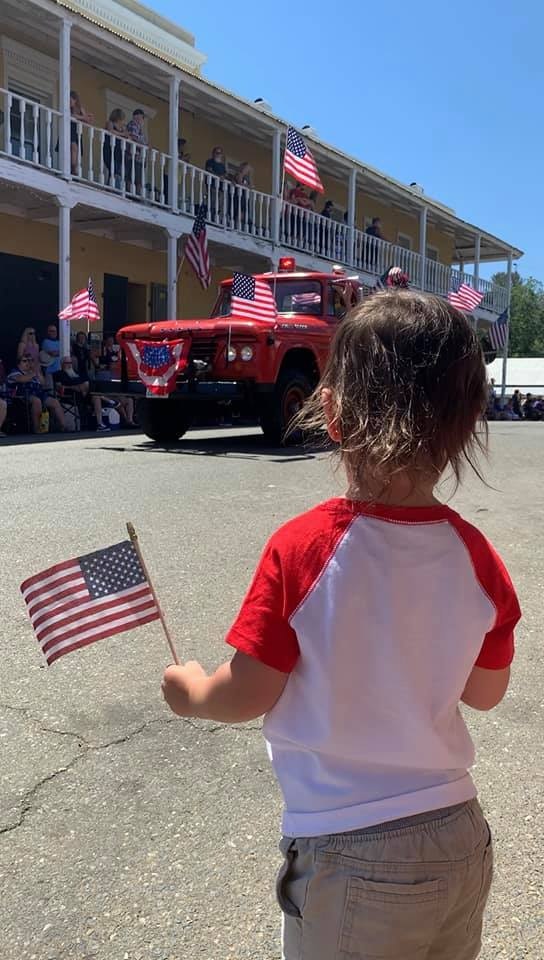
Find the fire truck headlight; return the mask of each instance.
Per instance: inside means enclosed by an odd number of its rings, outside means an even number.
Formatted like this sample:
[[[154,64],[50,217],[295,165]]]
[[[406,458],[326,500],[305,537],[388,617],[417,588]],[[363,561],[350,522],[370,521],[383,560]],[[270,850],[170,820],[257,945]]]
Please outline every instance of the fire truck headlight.
[[[236,347],[230,346],[227,349],[227,358],[228,362],[232,362],[236,360],[237,356],[237,352],[235,348]]]
[[[241,348],[240,352],[240,356],[243,361],[249,361],[253,358],[254,352],[252,346],[246,345]]]

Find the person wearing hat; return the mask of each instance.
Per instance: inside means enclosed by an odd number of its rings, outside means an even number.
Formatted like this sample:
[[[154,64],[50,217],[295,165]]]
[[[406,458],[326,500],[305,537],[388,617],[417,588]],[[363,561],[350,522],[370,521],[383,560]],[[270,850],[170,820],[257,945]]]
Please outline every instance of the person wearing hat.
[[[141,147],[148,147],[148,140],[144,129],[145,119],[145,114],[143,108],[138,108],[133,111],[132,118],[127,125],[127,133],[130,139],[136,143],[134,158],[134,176],[135,188],[137,193],[141,193],[142,182],[143,162],[144,152]],[[126,173],[127,181],[127,186],[131,189],[132,183],[132,165],[129,161]]]

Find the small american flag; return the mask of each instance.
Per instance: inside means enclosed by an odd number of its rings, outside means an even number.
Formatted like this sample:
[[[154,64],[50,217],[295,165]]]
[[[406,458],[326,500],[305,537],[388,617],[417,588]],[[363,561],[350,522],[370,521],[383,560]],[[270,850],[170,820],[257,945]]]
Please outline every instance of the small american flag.
[[[316,292],[306,292],[302,293],[293,294],[291,300],[293,306],[297,306],[301,307],[306,306],[315,306],[321,304],[321,294]]]
[[[205,225],[207,209],[205,204],[201,204],[198,208],[192,230],[185,244],[185,256],[193,268],[203,288],[206,289],[210,286],[211,280],[211,273],[207,239],[206,224]]]
[[[468,313],[472,312],[480,303],[484,295],[467,284],[461,283],[457,290],[451,290],[448,294],[448,301],[457,309]]]
[[[298,181],[320,192],[325,192],[320,179],[315,161],[302,136],[294,128],[290,127],[288,129],[284,159],[284,166],[285,172],[291,175]]]
[[[509,331],[508,310],[504,310],[490,328],[488,334],[491,345],[494,350],[498,352],[503,351],[508,341]]]
[[[59,313],[59,319],[86,319],[91,322],[100,320],[100,314],[94,289],[92,278],[89,278],[87,288],[81,290],[75,294],[68,306]]]
[[[276,303],[269,284],[265,281],[240,273],[234,273],[231,294],[231,314],[241,318],[245,318],[253,320],[275,320],[277,315]]]
[[[159,618],[159,613],[136,551],[130,540],[56,565],[24,581],[20,587],[33,628],[48,665],[67,653],[102,639],[147,623]]]

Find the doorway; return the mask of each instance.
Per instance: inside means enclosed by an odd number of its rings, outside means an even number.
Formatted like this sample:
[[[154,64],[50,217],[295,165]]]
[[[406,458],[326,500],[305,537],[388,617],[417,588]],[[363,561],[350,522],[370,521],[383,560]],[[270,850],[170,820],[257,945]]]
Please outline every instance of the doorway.
[[[146,284],[128,283],[128,323],[143,323],[147,322],[148,303],[147,300],[147,289]]]
[[[0,298],[2,317],[0,324],[0,355],[6,367],[14,365],[17,346],[23,329],[28,326],[36,330],[38,342],[45,337],[47,328],[50,323],[58,324],[58,268],[57,264],[35,259],[0,253]]]
[[[109,274],[104,274],[103,324],[104,335],[114,334],[122,327],[128,323],[128,277]]]

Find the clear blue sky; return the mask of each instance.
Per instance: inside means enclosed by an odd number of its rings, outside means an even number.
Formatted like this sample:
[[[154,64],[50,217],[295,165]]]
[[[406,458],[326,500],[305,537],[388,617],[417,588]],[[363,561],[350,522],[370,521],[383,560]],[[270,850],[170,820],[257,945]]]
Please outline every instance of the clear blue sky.
[[[251,100],[260,96],[271,102],[273,111],[297,125],[311,124],[321,138],[404,182],[418,181],[429,195],[453,207],[457,214],[525,250],[519,272],[544,280],[544,251],[541,239],[544,216],[543,188],[544,140],[542,113],[544,98],[544,7],[539,0],[481,0],[455,4],[426,0],[380,4],[362,0],[304,3],[275,0],[269,3],[221,3],[217,0],[201,0],[189,5],[167,0],[146,0],[153,7],[195,34],[197,48],[209,56],[204,72],[208,78]]]

